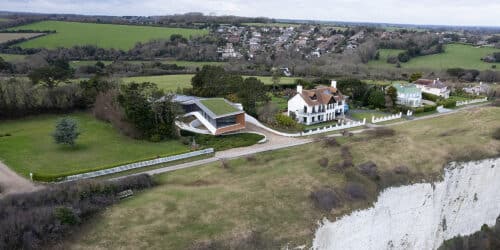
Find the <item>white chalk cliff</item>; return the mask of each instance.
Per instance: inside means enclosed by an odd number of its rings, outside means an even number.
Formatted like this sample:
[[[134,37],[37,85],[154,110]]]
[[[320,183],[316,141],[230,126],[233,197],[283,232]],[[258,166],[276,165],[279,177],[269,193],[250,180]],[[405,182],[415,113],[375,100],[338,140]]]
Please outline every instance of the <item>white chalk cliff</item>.
[[[443,181],[432,184],[424,183],[386,189],[379,196],[373,207],[364,210],[356,211],[333,222],[325,219],[316,231],[312,249],[357,249],[436,249],[446,240],[458,235],[469,235],[479,230],[483,224],[494,225],[496,219],[500,214],[500,158],[466,163],[452,163],[446,168]]]

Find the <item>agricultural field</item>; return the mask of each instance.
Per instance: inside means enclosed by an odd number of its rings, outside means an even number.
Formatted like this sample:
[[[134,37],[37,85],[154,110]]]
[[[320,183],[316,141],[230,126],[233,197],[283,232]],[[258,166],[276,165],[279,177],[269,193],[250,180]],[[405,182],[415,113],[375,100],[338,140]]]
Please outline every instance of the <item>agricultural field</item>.
[[[429,68],[439,70],[445,70],[445,69],[458,67],[468,69],[486,70],[490,69],[495,70],[500,70],[500,63],[487,63],[480,60],[483,57],[494,52],[500,52],[500,49],[485,47],[480,48],[468,45],[460,44],[450,44],[445,46],[445,52],[443,53],[412,58],[408,63],[401,63],[401,67],[404,68],[418,69]],[[375,67],[396,67],[395,64],[388,64],[386,61],[388,55],[396,55],[402,50],[389,50],[385,49],[380,51],[380,59],[368,62],[368,66]],[[496,69],[492,69],[492,65],[496,65]]]
[[[66,241],[64,248],[84,249],[125,248],[132,246],[139,248],[189,249],[199,242],[239,242],[239,238],[254,232],[262,243],[277,242],[270,249],[279,249],[282,245],[295,246],[310,243],[319,221],[325,216],[332,219],[353,210],[368,207],[377,196],[376,184],[350,172],[335,171],[331,166],[342,160],[340,147],[329,147],[319,141],[306,145],[257,154],[251,157],[230,160],[225,164],[215,163],[156,176],[159,185],[150,190],[142,192],[110,208],[83,226],[82,231]],[[443,164],[462,155],[486,157],[496,155],[500,147],[500,141],[492,139],[492,132],[497,128],[500,117],[500,107],[485,107],[460,112],[450,115],[393,126],[396,134],[392,136],[371,137],[364,134],[338,140],[341,145],[349,148],[355,165],[372,160],[380,171],[394,171],[395,167],[406,166],[421,182],[423,178],[434,179],[441,175]],[[311,191],[324,187],[341,189],[348,181],[363,182],[368,196],[367,200],[349,200],[340,207],[329,211],[321,210],[314,206],[310,197]],[[328,167],[321,167],[319,161],[326,156]],[[432,154],[422,154],[422,148],[432,148]]]
[[[278,22],[276,23],[243,23],[241,24],[246,26],[261,27],[277,27],[282,28],[295,27],[299,27],[300,25],[301,24],[293,23],[282,23]]]
[[[28,39],[39,36],[43,35],[43,33],[0,33],[0,44],[3,43],[10,41],[19,39],[23,38]]]
[[[68,116],[77,119],[82,133],[78,139],[76,146],[72,147],[54,144],[51,134],[54,130],[56,121],[62,116],[58,115],[46,115],[36,116],[10,121],[1,121],[0,126],[0,134],[10,133],[12,136],[0,137],[0,160],[22,175],[27,176],[30,172],[51,175],[56,175],[99,168],[104,168],[132,161],[138,161],[159,156],[164,156],[188,152],[189,148],[177,141],[170,141],[158,143],[132,139],[121,134],[109,124],[95,119],[91,114],[83,113],[76,113]]]
[[[4,59],[5,61],[10,62],[22,61],[26,56],[24,55],[12,54],[8,54],[0,53],[0,57]]]
[[[0,23],[3,22],[7,22],[10,20],[6,18],[1,18],[0,16]]]
[[[48,35],[43,37],[20,43],[21,48],[46,48],[51,49],[59,47],[70,47],[78,45],[93,45],[103,48],[112,48],[126,50],[130,49],[138,42],[146,42],[153,39],[167,39],[173,34],[180,34],[186,37],[209,34],[207,30],[195,29],[173,28],[144,26],[122,25],[106,24],[86,23],[55,21],[44,21],[12,28],[9,30],[54,30],[58,33]]]
[[[124,83],[137,82],[152,82],[158,84],[159,88],[163,89],[167,91],[174,91],[180,88],[186,88],[191,87],[191,78],[195,75],[191,74],[184,74],[182,75],[170,75],[150,76],[128,77],[122,79]],[[282,77],[279,84],[293,84],[298,77]],[[272,84],[272,76],[255,76],[265,84],[270,85]],[[246,77],[251,77],[249,76],[243,76]]]

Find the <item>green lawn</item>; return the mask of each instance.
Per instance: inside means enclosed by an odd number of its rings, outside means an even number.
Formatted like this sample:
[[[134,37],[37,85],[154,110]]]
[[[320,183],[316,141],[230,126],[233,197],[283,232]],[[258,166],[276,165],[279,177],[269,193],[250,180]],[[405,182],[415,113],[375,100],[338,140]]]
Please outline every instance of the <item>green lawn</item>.
[[[221,240],[238,242],[238,236],[247,235],[252,231],[261,232],[261,241],[276,240],[280,245],[270,249],[279,249],[287,245],[292,247],[310,243],[321,219],[325,217],[332,219],[354,210],[369,207],[376,197],[376,192],[370,194],[370,202],[347,200],[345,204],[330,211],[319,210],[313,205],[309,196],[311,191],[323,187],[342,189],[347,181],[363,182],[367,190],[376,189],[373,182],[366,182],[366,178],[356,175],[356,168],[350,167],[342,172],[329,167],[321,167],[317,160],[327,157],[329,166],[341,161],[341,147],[325,147],[321,141],[305,145],[261,153],[252,157],[229,160],[224,168],[220,162],[194,168],[181,170],[157,176],[158,186],[135,195],[104,211],[89,223],[83,225],[83,229],[73,237],[66,240],[63,248],[76,249],[142,248],[147,249],[191,249],[195,241]],[[415,181],[441,176],[444,164],[454,157],[472,155],[494,156],[498,154],[500,141],[492,139],[493,132],[499,125],[500,109],[493,106],[458,112],[450,115],[393,126],[396,133],[393,137],[372,138],[359,136],[337,138],[341,144],[349,147],[355,165],[372,160],[378,167],[378,171],[391,171],[398,166],[405,166],[416,175]],[[423,154],[422,149],[432,149],[432,154]]]
[[[156,143],[140,140],[135,140],[120,134],[109,124],[97,120],[87,113],[79,113],[69,115],[78,121],[82,132],[75,147],[56,145],[51,137],[56,121],[62,115],[42,115],[11,121],[0,121],[0,134],[11,133],[9,137],[0,137],[0,159],[16,171],[26,176],[31,172],[45,174],[59,174],[103,167],[110,167],[114,165],[161,156],[184,153],[190,150],[178,141],[171,141]]]
[[[222,98],[209,98],[211,99],[206,99],[199,101],[216,115],[223,115],[239,111],[239,110],[229,104]]]
[[[125,83],[134,82],[153,82],[157,84],[161,88],[168,91],[174,91],[178,88],[187,88],[191,87],[191,78],[195,75],[191,74],[185,74],[181,75],[170,75],[150,76],[128,77],[122,79]],[[279,84],[290,84],[294,83],[296,79],[299,79],[299,77],[282,77]],[[272,76],[255,76],[265,84],[270,85],[272,84]],[[249,76],[243,76],[246,77],[251,77]]]
[[[47,48],[51,49],[59,47],[71,47],[77,45],[94,45],[103,48],[112,48],[126,50],[130,49],[138,42],[146,42],[153,39],[167,39],[173,34],[180,34],[186,37],[197,35],[203,35],[208,34],[208,30],[157,27],[107,24],[86,23],[55,21],[44,21],[12,28],[8,30],[56,30],[57,33],[20,43],[21,48]]]
[[[458,44],[450,44],[445,46],[445,52],[443,53],[412,58],[408,63],[401,63],[401,68],[422,69],[434,69],[439,70],[457,67],[468,69],[486,70],[491,69],[492,65],[496,65],[496,70],[500,70],[500,63],[487,63],[480,60],[483,57],[494,52],[500,52],[500,49],[498,49],[487,47],[478,48],[470,45]],[[380,50],[380,59],[368,62],[368,66],[377,67],[395,67],[395,65],[386,63],[386,59],[388,55],[397,55],[401,50]]]

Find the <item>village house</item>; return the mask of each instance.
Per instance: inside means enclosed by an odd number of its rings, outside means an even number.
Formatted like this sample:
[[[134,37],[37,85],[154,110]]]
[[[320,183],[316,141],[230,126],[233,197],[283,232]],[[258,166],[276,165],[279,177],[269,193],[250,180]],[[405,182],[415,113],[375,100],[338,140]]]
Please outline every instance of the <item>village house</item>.
[[[223,98],[201,98],[192,96],[176,95],[172,101],[179,103],[183,109],[186,117],[193,116],[195,119],[189,122],[189,124],[183,124],[185,125],[184,129],[194,132],[199,131],[207,131],[213,135],[218,135],[238,131],[245,128],[245,113],[241,104],[229,102]]]
[[[438,96],[448,99],[450,94],[450,89],[442,82],[438,78],[434,80],[426,79],[419,79],[414,82],[415,85],[424,93],[432,94]]]
[[[487,95],[490,90],[490,86],[489,85],[482,82],[480,82],[480,84],[475,86],[469,87],[464,87],[463,90],[467,93],[477,95]]]
[[[301,85],[297,85],[297,94],[288,101],[288,115],[296,119],[300,123],[307,125],[319,123],[327,121],[337,120],[339,116],[343,116],[345,111],[345,98],[336,87],[336,81],[331,81],[331,86],[318,86],[310,90],[304,90]]]
[[[411,107],[417,107],[421,106],[422,100],[422,90],[419,88],[414,84],[409,84],[395,83],[392,85],[397,91],[397,104],[406,106]]]

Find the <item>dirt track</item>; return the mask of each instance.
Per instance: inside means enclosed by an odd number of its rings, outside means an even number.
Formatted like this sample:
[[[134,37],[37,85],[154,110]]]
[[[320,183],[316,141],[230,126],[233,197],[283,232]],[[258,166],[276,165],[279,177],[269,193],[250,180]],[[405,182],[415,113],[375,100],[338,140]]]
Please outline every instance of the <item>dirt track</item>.
[[[16,193],[31,192],[41,187],[37,186],[28,180],[20,176],[10,169],[4,164],[0,161],[0,197],[6,194]]]

